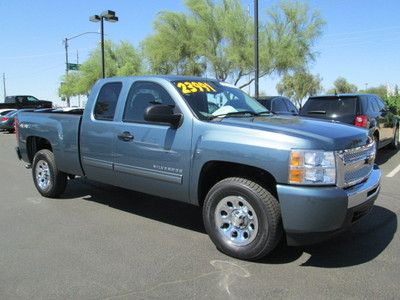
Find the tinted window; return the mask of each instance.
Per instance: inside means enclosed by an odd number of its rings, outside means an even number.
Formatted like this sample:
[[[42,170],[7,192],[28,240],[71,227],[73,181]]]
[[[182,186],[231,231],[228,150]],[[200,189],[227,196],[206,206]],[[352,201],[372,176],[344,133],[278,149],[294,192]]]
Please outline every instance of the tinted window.
[[[291,101],[287,99],[285,99],[285,102],[287,106],[289,111],[294,113],[298,113],[298,110],[297,109]]]
[[[368,96],[368,100],[370,107],[371,110],[372,108],[372,112],[376,112],[375,113],[380,111],[380,109],[377,101],[375,97],[371,96]]]
[[[385,103],[378,97],[377,96],[373,96],[375,99],[377,103],[379,110],[380,111],[386,107]]]
[[[287,108],[283,99],[281,98],[277,98],[273,100],[272,105],[272,111],[275,112],[286,112],[287,110]]]
[[[95,119],[102,120],[113,120],[116,106],[118,101],[118,99],[122,86],[122,82],[114,82],[112,83],[106,83],[101,89],[98,96],[95,107],[94,111],[94,115]]]
[[[356,109],[357,97],[321,97],[319,98],[309,98],[301,111],[304,116],[304,114],[321,115],[331,117],[335,115],[347,115],[356,113]]]
[[[175,104],[168,92],[158,84],[150,82],[137,82],[132,85],[127,99],[123,117],[123,122],[145,122],[144,117],[145,110],[150,106],[159,104],[168,105],[175,107]]]
[[[5,103],[15,103],[15,98],[13,96],[9,96],[5,98]]]

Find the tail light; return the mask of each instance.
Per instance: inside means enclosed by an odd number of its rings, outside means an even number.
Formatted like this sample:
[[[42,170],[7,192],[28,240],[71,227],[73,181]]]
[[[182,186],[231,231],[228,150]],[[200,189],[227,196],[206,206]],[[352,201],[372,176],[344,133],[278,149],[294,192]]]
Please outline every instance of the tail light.
[[[357,115],[355,118],[354,125],[358,127],[360,127],[367,128],[368,126],[368,117],[365,115]]]
[[[2,117],[1,120],[1,122],[4,122],[8,120],[8,118],[6,117]]]

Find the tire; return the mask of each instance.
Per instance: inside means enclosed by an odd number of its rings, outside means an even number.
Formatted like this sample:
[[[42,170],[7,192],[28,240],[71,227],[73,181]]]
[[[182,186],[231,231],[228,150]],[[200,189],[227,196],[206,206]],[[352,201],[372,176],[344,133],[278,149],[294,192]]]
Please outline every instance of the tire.
[[[399,143],[400,145],[399,134],[399,127],[396,127],[393,139],[391,143],[390,144],[390,148],[393,149],[398,150],[400,148]]]
[[[265,256],[274,249],[281,239],[283,234],[281,219],[280,207],[276,198],[264,188],[253,181],[242,178],[233,177],[224,179],[213,186],[207,195],[203,207],[203,219],[206,231],[217,248],[224,253],[233,257],[246,260],[256,260]]]
[[[64,172],[59,171],[56,165],[54,155],[50,150],[45,149],[37,152],[35,155],[33,160],[32,171],[33,180],[36,188],[42,196],[50,198],[58,198],[65,190],[67,182],[67,176]]]

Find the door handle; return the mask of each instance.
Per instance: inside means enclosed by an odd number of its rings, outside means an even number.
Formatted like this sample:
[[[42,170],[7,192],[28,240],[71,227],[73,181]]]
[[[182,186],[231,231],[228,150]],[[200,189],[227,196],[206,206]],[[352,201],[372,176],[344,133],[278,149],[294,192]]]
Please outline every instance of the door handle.
[[[123,141],[130,141],[134,139],[134,137],[130,132],[126,131],[118,135],[118,138]]]

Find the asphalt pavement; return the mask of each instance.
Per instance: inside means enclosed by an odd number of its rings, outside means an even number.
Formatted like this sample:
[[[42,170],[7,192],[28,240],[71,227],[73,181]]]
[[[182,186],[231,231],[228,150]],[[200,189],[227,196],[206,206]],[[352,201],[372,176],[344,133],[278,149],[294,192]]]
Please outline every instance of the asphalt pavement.
[[[400,241],[397,229],[400,210],[400,173],[387,177],[400,163],[400,154],[389,150],[380,151],[378,161],[383,173],[381,193],[370,214],[349,231],[329,241],[309,247],[288,247],[282,244],[268,257],[258,262],[249,262],[233,259],[219,252],[205,233],[199,208],[193,206],[80,179],[70,181],[62,199],[48,199],[41,197],[34,187],[30,170],[24,169],[24,163],[17,160],[14,149],[16,143],[14,134],[0,134],[0,299],[146,299],[150,298],[175,299],[311,299],[322,298],[339,299],[380,298],[391,299],[400,298]]]

